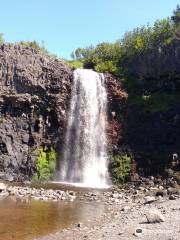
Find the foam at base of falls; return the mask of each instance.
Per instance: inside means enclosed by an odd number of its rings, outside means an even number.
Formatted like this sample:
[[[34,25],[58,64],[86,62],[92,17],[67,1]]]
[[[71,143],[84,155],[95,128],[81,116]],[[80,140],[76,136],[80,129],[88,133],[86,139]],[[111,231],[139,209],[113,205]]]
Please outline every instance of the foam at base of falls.
[[[95,184],[95,185],[90,184],[88,185],[87,183],[71,182],[61,181],[55,182],[57,181],[52,181],[52,183],[57,184],[55,183],[60,184],[61,184],[65,186],[70,186],[80,188],[84,188],[99,189],[108,189],[112,187],[111,185],[99,185]]]
[[[107,163],[107,153],[106,128],[107,116],[106,112],[107,104],[107,97],[106,90],[104,86],[104,79],[103,75],[93,71],[94,70],[80,69],[74,70],[73,84],[71,98],[65,143],[64,154],[63,158],[60,162],[60,170],[58,179],[62,182],[70,183],[83,186],[97,188],[103,188],[108,186],[109,177]]]

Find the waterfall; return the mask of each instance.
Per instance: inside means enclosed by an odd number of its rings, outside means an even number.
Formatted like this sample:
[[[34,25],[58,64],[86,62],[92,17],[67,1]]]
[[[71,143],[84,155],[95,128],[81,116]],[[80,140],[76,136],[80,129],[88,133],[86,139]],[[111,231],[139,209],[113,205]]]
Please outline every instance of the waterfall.
[[[72,91],[69,114],[68,117],[67,129],[65,142],[64,155],[62,160],[60,160],[60,181],[91,187],[106,187],[108,184],[107,156],[107,152],[106,150],[107,146],[105,126],[107,119],[106,111],[107,105],[107,97],[106,90],[104,86],[104,76],[92,70],[82,69],[78,69],[74,71]]]

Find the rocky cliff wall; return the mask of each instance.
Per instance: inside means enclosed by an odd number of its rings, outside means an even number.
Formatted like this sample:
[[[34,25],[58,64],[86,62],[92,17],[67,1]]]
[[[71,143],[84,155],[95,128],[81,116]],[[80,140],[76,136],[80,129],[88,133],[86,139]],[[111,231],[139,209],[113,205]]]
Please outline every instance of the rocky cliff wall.
[[[8,44],[4,44],[0,46],[0,178],[11,180],[21,180],[29,176],[32,176],[35,170],[35,164],[38,153],[37,149],[43,145],[50,146],[56,148],[61,148],[63,140],[67,116],[67,110],[70,93],[72,77],[72,72],[70,68],[61,61],[49,56],[47,56],[31,48],[18,45]]]
[[[63,62],[47,55],[43,54],[32,48],[9,44],[4,44],[0,46],[0,179],[11,180],[11,181],[28,179],[34,174],[36,163],[38,156],[38,149],[43,146],[52,147],[60,154],[62,153],[67,121],[67,116],[69,104],[73,74],[72,70]],[[160,112],[152,114],[147,114],[127,104],[128,93],[124,90],[122,81],[110,74],[105,74],[105,81],[108,97],[108,119],[107,124],[108,146],[109,156],[117,155],[131,152],[134,159],[134,173],[138,172],[142,176],[157,174],[170,174],[174,171],[179,171],[180,141],[180,112],[179,105],[165,112]],[[165,173],[169,169],[171,170]]]
[[[135,159],[136,169],[140,176],[145,176],[158,175],[166,177],[177,177],[177,179],[180,183],[180,107],[177,105],[166,111],[162,112],[150,113],[146,113],[134,107],[127,107],[126,111],[126,115],[122,125],[123,131],[123,145],[128,145],[129,150],[133,153],[134,159]]]
[[[171,44],[166,45],[159,47],[153,47],[150,49],[141,52],[124,60],[125,61],[121,64],[123,68],[127,69],[130,74],[139,78],[148,79],[156,79],[165,81],[168,80],[167,82],[172,88],[177,87],[179,88],[180,84],[179,82],[180,70],[179,66],[180,56],[180,41],[178,40],[173,40]],[[174,81],[169,81],[171,79]]]
[[[32,48],[18,45],[8,44],[4,44],[0,46],[0,178],[10,180],[23,180],[28,179],[34,174],[36,163],[38,156],[38,149],[43,146],[47,146],[55,148],[58,153],[62,155],[65,134],[67,122],[67,116],[71,93],[71,88],[73,76],[72,70],[63,62],[40,52]],[[105,77],[106,86],[108,91],[108,118],[107,127],[109,152],[112,153],[117,149],[118,142],[121,137],[121,124],[117,119],[117,114],[114,109],[120,109],[128,95],[122,89],[122,83],[116,78],[107,73]]]

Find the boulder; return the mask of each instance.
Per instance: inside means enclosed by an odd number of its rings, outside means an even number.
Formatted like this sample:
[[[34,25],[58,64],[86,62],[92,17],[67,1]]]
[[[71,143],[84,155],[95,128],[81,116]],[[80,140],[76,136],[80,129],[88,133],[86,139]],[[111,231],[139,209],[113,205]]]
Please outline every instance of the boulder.
[[[4,183],[0,183],[0,192],[5,191],[6,191],[6,187],[7,188],[5,184]]]
[[[144,204],[149,204],[154,202],[155,200],[156,202],[156,198],[153,196],[147,196],[145,197],[144,198]]]
[[[150,210],[145,214],[147,219],[147,222],[150,223],[158,223],[163,222],[165,221],[164,216],[161,214],[162,213],[157,210],[155,208],[154,210]]]

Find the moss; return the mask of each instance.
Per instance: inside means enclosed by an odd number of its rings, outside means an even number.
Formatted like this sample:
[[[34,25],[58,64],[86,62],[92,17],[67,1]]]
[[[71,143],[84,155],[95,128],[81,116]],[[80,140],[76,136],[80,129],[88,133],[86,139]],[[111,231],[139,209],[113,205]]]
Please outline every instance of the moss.
[[[127,154],[122,154],[120,155],[116,155],[111,157],[111,164],[110,168],[112,176],[113,182],[117,184],[122,183],[124,183],[129,175],[131,171],[132,156],[131,156]]]
[[[37,160],[36,167],[36,171],[37,171],[33,178],[33,180],[40,181],[46,181],[51,179],[56,168],[56,164],[57,154],[55,150],[53,149],[50,150],[46,148],[45,149],[41,148],[42,149],[38,149],[39,155],[38,159]]]

